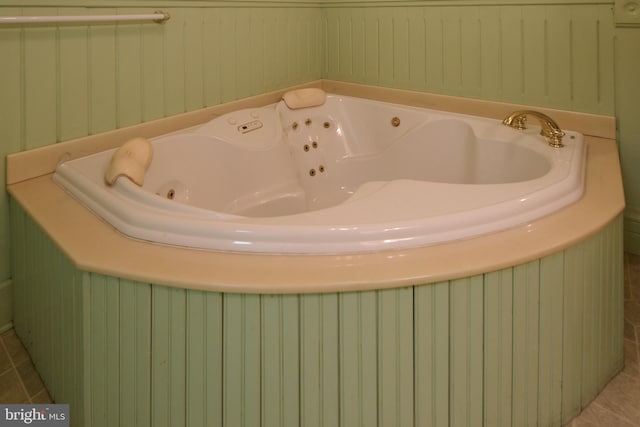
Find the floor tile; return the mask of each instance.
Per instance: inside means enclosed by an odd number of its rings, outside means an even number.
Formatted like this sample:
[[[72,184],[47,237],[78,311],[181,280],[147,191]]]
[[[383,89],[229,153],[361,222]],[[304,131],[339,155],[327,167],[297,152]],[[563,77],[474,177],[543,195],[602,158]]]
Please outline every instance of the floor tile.
[[[50,396],[46,389],[42,389],[41,392],[32,397],[32,403],[37,404],[42,404],[53,403],[53,401]]]
[[[568,427],[636,427],[638,426],[595,403],[593,403],[586,408],[583,412],[568,425]]]
[[[625,339],[624,342],[625,366],[623,370],[627,375],[636,376],[640,379],[640,368],[638,350],[638,345],[635,340],[631,340]]]
[[[615,377],[596,399],[595,403],[600,406],[635,424],[640,425],[640,378],[636,376],[630,376],[625,373],[621,373]]]
[[[624,302],[624,319],[626,320],[635,326],[640,326],[640,300],[636,301],[637,300],[628,300]]]
[[[30,360],[30,357],[28,353],[20,340],[17,336],[14,329],[10,330],[2,334],[2,339],[9,354],[14,364],[18,364],[26,360]]]
[[[635,341],[636,339],[636,332],[635,327],[631,322],[626,319],[624,321],[624,338],[630,340]]]
[[[2,344],[1,339],[0,342],[0,375],[8,370],[13,368],[13,364],[11,362],[10,358],[3,345]]]
[[[30,397],[35,395],[41,392],[45,388],[43,383],[31,360],[27,360],[15,366],[19,375],[22,380],[27,392]]]
[[[27,403],[29,400],[24,389],[21,384],[16,371],[12,369],[0,375],[0,403]]]

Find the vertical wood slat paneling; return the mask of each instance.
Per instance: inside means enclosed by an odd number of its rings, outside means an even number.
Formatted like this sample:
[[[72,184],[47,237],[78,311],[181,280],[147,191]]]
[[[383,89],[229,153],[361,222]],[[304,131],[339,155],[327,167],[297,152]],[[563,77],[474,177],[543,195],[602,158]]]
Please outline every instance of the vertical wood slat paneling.
[[[33,311],[16,319],[16,330],[32,338],[25,341],[54,398],[70,402],[79,425],[160,425],[163,419],[174,425],[216,425],[237,420],[243,425],[328,425],[385,420],[385,425],[473,425],[483,420],[490,425],[561,425],[576,415],[592,392],[601,388],[622,365],[622,221],[621,217],[600,233],[567,250],[524,265],[470,278],[409,288],[326,295],[238,295],[165,288],[75,270],[43,232],[12,203],[17,252],[17,298],[32,301]],[[32,270],[27,276],[20,268]]]
[[[252,87],[251,83],[254,71],[251,65],[252,60],[251,49],[254,33],[251,27],[251,12],[244,12],[236,15],[231,21],[235,35],[230,47],[234,51],[235,61],[234,74],[229,73],[229,80],[235,80],[235,86],[236,96],[240,98],[250,96]],[[288,33],[288,18],[281,30]],[[236,28],[246,28],[249,30],[242,32],[238,32]]]
[[[167,116],[177,114],[185,111],[185,97],[187,92],[186,69],[187,45],[186,34],[186,26],[189,25],[200,28],[201,24],[197,18],[192,22],[187,22],[184,9],[177,9],[171,12],[172,16],[171,20],[175,20],[172,25],[166,27],[160,36],[162,41],[162,72],[163,78],[161,90],[164,92],[164,115]],[[189,82],[200,88],[199,82]]]
[[[51,377],[57,388],[60,392],[60,397],[63,395],[68,395],[68,389],[69,385],[65,379],[64,364],[65,357],[74,357],[71,355],[66,355],[66,348],[62,345],[66,340],[64,326],[64,315],[56,315],[56,310],[67,311],[73,312],[73,306],[69,307],[65,306],[63,298],[65,294],[64,290],[65,286],[61,279],[63,277],[70,277],[63,273],[63,257],[61,253],[55,250],[55,246],[52,241],[47,241],[45,247],[45,256],[50,276],[48,290],[48,306],[44,307],[48,314],[49,330],[49,343],[51,366]]]
[[[58,27],[57,73],[58,77],[57,88],[58,107],[57,105],[58,116],[55,122],[59,123],[55,140],[60,141],[68,140],[89,134],[88,105],[88,89],[89,85],[88,62],[88,26],[78,26]],[[72,8],[67,11],[71,14],[84,14],[84,8]]]
[[[186,426],[222,426],[222,352],[223,342],[222,299],[221,294],[190,290],[186,292],[187,316],[185,333],[186,337],[186,365],[185,369],[186,383],[186,393],[184,397],[186,404]]]
[[[463,84],[462,79],[462,67],[463,55],[462,51],[463,47],[461,39],[463,22],[458,10],[449,8],[442,8],[439,13],[442,26],[442,31],[440,43],[443,43],[442,56],[442,82],[444,87],[456,94],[460,92]],[[477,68],[474,68],[472,72],[477,72]]]
[[[563,412],[570,413],[576,413],[580,411],[582,403],[580,397],[582,390],[582,383],[581,378],[583,369],[584,333],[585,310],[584,303],[586,299],[584,295],[586,281],[584,275],[584,270],[578,267],[584,264],[585,243],[565,251],[564,267],[564,284],[565,288],[563,306],[563,361],[562,370],[563,374],[562,399],[564,403]],[[570,420],[563,419],[563,424]]]
[[[268,427],[273,426],[294,427],[299,425],[299,361],[298,298],[294,295],[264,295],[261,299],[261,348],[261,370],[262,380],[260,392],[261,396],[261,425]]]
[[[140,426],[150,426],[150,383],[151,363],[150,359],[151,333],[151,308],[150,285],[89,273],[85,273],[72,281],[78,285],[71,287],[78,291],[80,283],[82,289],[86,290],[84,315],[79,314],[65,322],[78,334],[82,333],[87,344],[86,358],[81,354],[70,354],[71,364],[74,359],[81,360],[86,368],[86,379],[79,374],[76,363],[68,366],[77,372],[73,375],[65,374],[65,381],[71,382],[67,387],[74,390],[75,399],[58,400],[62,402],[78,402],[78,407],[86,397],[88,399],[82,415],[88,420],[87,424],[98,426],[103,425],[127,425],[131,423]],[[79,395],[80,388],[77,384],[83,384],[89,392],[88,397]],[[74,327],[84,317],[85,330]],[[82,347],[77,343],[69,349]]]
[[[522,74],[514,77],[522,80],[521,89],[523,94],[530,94],[532,105],[542,105],[549,94],[549,78],[555,79],[557,75],[555,71],[555,58],[560,52],[555,52],[555,46],[550,46],[547,34],[548,28],[547,11],[544,7],[532,6],[525,6],[520,9],[521,16],[517,23],[521,28],[521,44],[514,53],[515,60],[521,58]],[[509,51],[502,54],[510,55]],[[560,22],[567,23],[562,18]]]
[[[141,73],[142,67],[142,52],[141,48],[142,34],[142,25],[135,23],[123,23],[116,26],[115,66],[116,98],[116,127],[121,128],[142,122],[142,83],[144,79]]]
[[[204,96],[204,82],[206,78],[204,74],[204,57],[205,47],[203,43],[204,39],[204,26],[206,25],[203,15],[199,9],[187,9],[183,11],[185,24],[182,26],[184,34],[183,43],[181,50],[184,56],[184,79],[184,90],[182,95],[184,98],[184,111],[191,111],[205,107]],[[167,58],[172,58],[172,56],[167,56]]]
[[[413,294],[411,287],[398,289],[377,291],[377,302],[378,370],[377,374],[378,378],[378,419],[379,425],[390,426],[410,426],[414,424],[413,365]]]
[[[116,56],[117,43],[116,32],[116,25],[105,24],[98,26],[90,26],[87,33],[88,55],[87,63],[88,77],[88,133],[95,134],[117,128],[117,99],[116,95],[117,80],[116,69],[117,65]],[[117,9],[98,8],[100,9],[92,9],[92,13],[99,14],[116,14]],[[149,75],[145,81],[154,79],[157,73]]]
[[[514,308],[513,317],[513,372],[512,419],[513,425],[538,425],[538,382],[539,360],[539,314],[540,295],[539,290],[540,274],[539,260],[513,268],[513,304]]]
[[[338,297],[334,294],[326,294],[318,295],[310,294],[301,298],[300,309],[300,333],[301,337],[300,362],[301,377],[300,382],[300,411],[301,425],[312,427],[318,426],[327,427],[340,425],[339,352],[337,337],[339,328],[338,321]]]
[[[22,115],[23,105],[21,83],[23,77],[22,70],[21,33],[20,28],[0,28],[0,56],[3,62],[0,74],[0,91],[1,95],[0,100],[0,132],[2,143],[0,143],[0,158],[4,159],[7,154],[20,150],[23,139]],[[8,217],[10,210],[10,205],[5,193],[0,195],[0,236],[0,275],[0,283],[16,274],[10,258],[10,227]],[[6,179],[4,171],[4,161],[0,167],[0,188],[6,188]],[[20,8],[2,8],[0,14],[12,15],[20,12]]]
[[[563,287],[564,264],[563,253],[558,253],[542,258],[540,265],[540,303],[539,326],[539,352],[538,423],[551,426],[560,425],[562,408],[559,403],[562,390],[562,372],[563,336],[562,321],[564,292]]]
[[[32,149],[57,142],[58,116],[57,112],[58,102],[57,97],[58,93],[57,44],[58,33],[56,28],[46,27],[37,27],[22,33],[21,45],[24,62],[22,70],[23,77],[21,90],[24,103],[23,107],[24,139],[21,144],[22,149]],[[43,8],[29,9],[35,15],[55,15],[57,9]]]
[[[449,418],[451,426],[467,426],[482,425],[483,415],[483,338],[483,276],[475,276],[470,278],[455,280],[450,282],[450,323],[449,327],[450,339],[449,353],[450,361],[450,413]]]
[[[119,353],[119,425],[125,425],[133,420],[136,426],[145,427],[151,427],[150,413],[148,409],[151,403],[150,377],[151,355],[149,351],[151,347],[151,285],[128,281],[120,279],[118,286],[119,290],[120,312],[119,346],[124,350]]]
[[[513,283],[513,269],[506,269],[496,272],[486,274],[484,280],[484,366],[484,417],[486,425],[498,427],[515,425],[512,421],[513,352],[513,320],[514,306]]]
[[[409,66],[411,53],[409,50],[409,17],[411,14],[411,9],[407,8],[395,8],[391,14],[393,30],[393,45],[392,47],[394,52],[393,57],[394,64],[393,65],[394,70],[393,79],[406,88],[409,83],[410,71]]]
[[[260,326],[261,310],[259,296],[231,294],[225,296],[223,308],[224,321],[223,354],[223,409],[223,425],[246,426],[258,425],[261,414],[261,405],[260,392],[261,386],[260,363],[261,345],[260,334],[261,330]]]
[[[450,370],[449,351],[449,285],[447,281],[426,286],[416,287],[414,291],[414,326],[415,342],[414,346],[415,384],[415,427],[423,427],[449,425],[449,374]]]
[[[16,331],[25,345],[42,375],[53,399],[57,401],[71,401],[78,402],[80,407],[72,407],[72,415],[81,422],[83,412],[81,408],[83,398],[79,384],[83,378],[82,370],[77,367],[82,359],[81,338],[81,328],[74,327],[81,314],[82,288],[78,286],[79,274],[48,238],[44,237],[38,226],[31,220],[17,204],[12,202],[10,206],[13,232],[12,237],[12,267],[17,285],[14,289],[15,311],[14,323]],[[36,265],[29,260],[40,260]]]
[[[367,325],[373,325],[378,317],[376,292],[363,292],[361,293],[345,293],[339,295],[340,307],[340,396],[341,400],[340,425],[378,425],[378,397],[376,391],[379,387],[378,380],[378,337],[373,328],[367,328]]]
[[[585,315],[583,321],[583,332],[582,367],[581,378],[582,376],[582,398],[581,403],[583,406],[590,402],[596,396],[599,385],[597,382],[598,375],[593,373],[598,373],[600,344],[600,331],[599,324],[601,313],[599,306],[600,297],[599,292],[599,274],[596,274],[596,267],[600,258],[599,249],[594,238],[584,245],[583,245],[585,269],[583,288],[584,301],[583,306],[585,311]]]
[[[324,9],[327,21],[327,63],[324,68],[326,78],[405,89],[543,106],[601,114],[614,114],[612,18],[609,5],[542,5],[450,6],[430,5],[386,8],[366,7],[364,12],[359,8],[328,7]],[[359,28],[365,28],[364,43],[352,34]],[[365,55],[353,54],[364,51]]]
[[[186,291],[186,312],[185,331],[186,339],[185,376],[186,386],[184,398],[185,402],[185,425],[192,426],[204,426],[206,418],[207,391],[207,359],[208,355],[206,351],[207,343],[210,338],[213,342],[214,337],[209,337],[207,333],[207,305],[206,293],[199,291]],[[214,321],[210,324],[214,328],[221,327],[219,323]],[[220,418],[218,417],[210,420],[212,424]],[[221,347],[221,341],[215,343]],[[216,401],[211,404],[216,405]]]
[[[571,44],[572,36],[571,9],[569,6],[559,5],[558,6],[547,10],[547,30],[546,37],[547,53],[546,62],[550,67],[557,57],[570,58],[572,54],[571,50],[572,46]],[[547,95],[550,101],[558,105],[558,108],[571,108],[573,93],[572,79],[575,72],[571,61],[569,59],[564,67],[556,67],[545,70],[545,75],[548,76],[548,91]],[[592,91],[595,86],[595,81],[594,83],[588,91]]]
[[[141,115],[142,121],[148,121],[161,118],[166,116],[171,112],[168,108],[167,91],[165,88],[168,77],[165,68],[165,58],[168,53],[166,52],[164,39],[169,36],[166,32],[171,31],[161,25],[142,25],[140,46],[141,52],[141,68],[140,72],[142,77],[141,82]],[[172,57],[172,61],[179,61],[181,57]],[[181,111],[176,106],[175,111]],[[197,25],[197,20],[193,25]]]
[[[186,312],[186,295],[181,289],[154,287],[152,293],[152,356],[152,370],[151,374],[152,382],[152,426],[185,426],[185,388],[186,338],[185,334]]]

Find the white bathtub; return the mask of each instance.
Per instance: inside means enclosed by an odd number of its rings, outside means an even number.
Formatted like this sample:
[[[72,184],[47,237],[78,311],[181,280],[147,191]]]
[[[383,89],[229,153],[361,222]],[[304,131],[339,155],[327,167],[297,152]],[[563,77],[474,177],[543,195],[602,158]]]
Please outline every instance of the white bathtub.
[[[111,187],[103,179],[114,149],[60,164],[54,175],[55,181],[91,210],[128,236],[154,242],[213,250],[271,253],[350,253],[415,247],[468,238],[526,224],[579,200],[583,192],[586,149],[581,133],[566,131],[563,148],[551,148],[535,127],[519,132],[492,120],[330,94],[325,105],[290,111],[283,102],[261,108],[241,110],[221,116],[204,125],[153,139],[153,159],[142,188],[123,176]]]

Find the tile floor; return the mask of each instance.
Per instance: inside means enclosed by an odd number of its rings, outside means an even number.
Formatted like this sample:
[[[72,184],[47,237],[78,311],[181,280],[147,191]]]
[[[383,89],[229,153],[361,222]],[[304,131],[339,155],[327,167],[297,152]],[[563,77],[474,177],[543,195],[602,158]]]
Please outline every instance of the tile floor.
[[[52,403],[51,399],[39,375],[36,371],[29,355],[13,329],[0,334],[0,403],[30,403],[41,404]]]
[[[625,258],[625,315],[624,341],[625,351],[625,367],[580,415],[569,423],[567,427],[640,427],[640,256],[626,253]],[[0,403],[51,403],[51,399],[32,363],[28,354],[13,329],[0,334]]]

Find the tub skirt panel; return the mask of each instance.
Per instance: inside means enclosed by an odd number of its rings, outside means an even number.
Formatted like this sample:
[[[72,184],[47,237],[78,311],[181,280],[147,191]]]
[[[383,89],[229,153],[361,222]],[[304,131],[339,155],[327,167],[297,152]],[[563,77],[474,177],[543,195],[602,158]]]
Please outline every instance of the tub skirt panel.
[[[579,413],[623,366],[623,276],[622,221],[620,216],[599,233],[570,248],[523,265],[456,280],[388,290],[303,295],[246,295],[188,290],[126,280],[78,270],[15,202],[11,206],[15,326],[55,402],[71,404],[71,424],[77,426],[370,426],[561,426]]]

